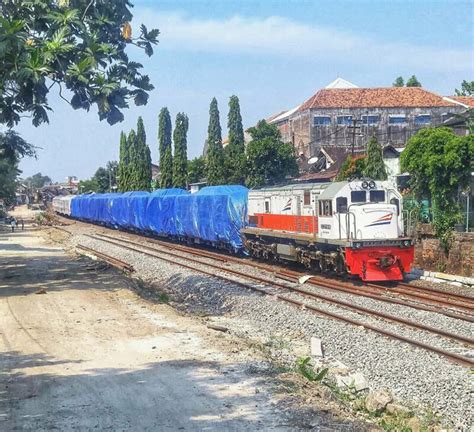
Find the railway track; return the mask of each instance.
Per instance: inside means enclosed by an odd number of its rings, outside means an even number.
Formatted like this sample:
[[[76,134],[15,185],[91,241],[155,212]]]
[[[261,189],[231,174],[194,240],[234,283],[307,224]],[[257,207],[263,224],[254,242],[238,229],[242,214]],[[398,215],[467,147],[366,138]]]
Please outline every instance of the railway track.
[[[472,367],[474,366],[474,359],[434,346],[415,340],[389,330],[348,317],[338,313],[326,310],[295,298],[295,296],[318,301],[361,314],[370,315],[378,319],[392,322],[423,331],[446,338],[470,347],[474,346],[474,339],[465,336],[452,333],[393,315],[353,304],[343,300],[335,299],[326,295],[294,286],[289,286],[287,282],[297,282],[292,280],[281,283],[270,279],[257,276],[228,267],[229,260],[220,254],[216,260],[212,253],[156,240],[152,242],[164,243],[166,250],[160,249],[126,239],[101,235],[87,235],[91,238],[135,252],[155,258],[210,276],[221,279],[265,295],[269,295],[276,299],[299,307],[317,314],[327,316],[353,325],[360,326],[391,338],[396,339],[438,354],[447,358],[456,363]],[[251,283],[240,282],[222,273],[238,277]],[[294,296],[280,295],[280,291],[285,291]],[[196,266],[196,264],[209,268],[211,270],[205,270]],[[272,271],[267,269],[270,277],[276,275]],[[267,288],[255,287],[255,283],[265,286]],[[183,251],[193,256],[183,256]],[[201,257],[214,262],[204,261]],[[278,293],[271,291],[276,289]]]
[[[412,293],[400,290],[394,291],[390,288],[376,284],[363,285],[345,282],[335,279],[313,275],[305,283],[318,287],[323,287],[328,290],[348,293],[358,296],[370,298],[388,303],[401,305],[421,310],[438,313],[449,317],[466,321],[474,322],[474,298],[457,295],[465,302],[453,301],[446,297],[447,293],[441,292],[446,296],[442,299],[431,298],[432,296],[419,295],[416,291]],[[183,252],[223,262],[231,262],[260,269],[274,273],[276,277],[296,283],[300,278],[308,275],[305,273],[288,269],[277,265],[263,264],[254,260],[246,259],[192,247],[152,238],[146,238],[147,242],[153,243],[169,249]],[[112,240],[118,237],[102,233],[101,235]],[[134,237],[140,237],[135,234],[128,234]]]

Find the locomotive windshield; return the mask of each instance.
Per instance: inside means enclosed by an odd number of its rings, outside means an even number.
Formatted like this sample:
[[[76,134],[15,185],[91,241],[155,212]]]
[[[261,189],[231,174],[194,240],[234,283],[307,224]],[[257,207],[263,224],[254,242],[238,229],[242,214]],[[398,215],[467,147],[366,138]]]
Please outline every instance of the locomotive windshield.
[[[352,191],[351,194],[351,202],[354,203],[365,203],[366,201],[366,191]]]
[[[374,203],[385,202],[385,191],[377,190],[371,190],[370,193],[370,202]]]

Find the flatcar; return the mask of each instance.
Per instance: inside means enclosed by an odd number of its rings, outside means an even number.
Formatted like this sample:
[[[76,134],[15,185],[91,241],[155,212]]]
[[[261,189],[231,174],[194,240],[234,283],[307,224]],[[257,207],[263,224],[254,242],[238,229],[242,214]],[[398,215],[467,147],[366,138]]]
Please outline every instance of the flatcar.
[[[248,202],[249,225],[242,230],[245,247],[250,254],[256,257],[299,262],[311,269],[323,272],[332,271],[342,274],[346,273],[359,276],[363,281],[402,280],[404,272],[409,271],[413,260],[414,248],[411,239],[403,235],[402,196],[390,183],[370,180],[292,185],[270,187],[250,191]]]
[[[357,276],[364,281],[381,281],[402,280],[404,273],[410,271],[414,253],[414,247],[410,238],[403,235],[402,196],[390,183],[370,180],[359,180],[348,182],[294,184],[249,190],[241,186],[225,186],[207,187],[194,194],[178,189],[149,192],[129,192],[121,194],[94,194],[54,198],[53,209],[61,214],[86,221],[182,241],[205,244],[251,255],[263,259],[298,262],[312,270]]]

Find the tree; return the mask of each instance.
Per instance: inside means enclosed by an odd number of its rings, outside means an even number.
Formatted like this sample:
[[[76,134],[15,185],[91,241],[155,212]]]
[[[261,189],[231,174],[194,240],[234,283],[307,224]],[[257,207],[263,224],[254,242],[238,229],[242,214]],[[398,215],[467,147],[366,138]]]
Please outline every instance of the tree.
[[[244,184],[246,176],[246,162],[245,149],[244,134],[240,110],[239,99],[236,95],[230,97],[229,104],[228,122],[227,124],[229,132],[228,137],[229,141],[228,144],[224,150],[225,162],[225,174],[226,182],[232,184]]]
[[[148,94],[153,88],[148,76],[140,74],[141,64],[128,58],[126,49],[130,44],[142,49],[150,57],[153,53],[153,45],[158,44],[159,30],[149,30],[142,24],[138,38],[132,38],[130,22],[133,18],[129,9],[132,5],[129,0],[104,1],[74,0],[47,1],[43,0],[20,1],[16,0],[2,0],[0,7],[0,123],[11,127],[19,122],[22,116],[31,116],[33,125],[37,126],[49,120],[47,112],[51,110],[47,100],[50,90],[55,87],[59,89],[59,96],[74,108],[88,110],[96,104],[100,121],[106,119],[110,125],[124,120],[122,109],[127,108],[131,99],[137,105],[147,104]]]
[[[422,85],[418,80],[415,75],[413,75],[407,80],[406,85],[406,87],[422,87]]]
[[[283,181],[289,176],[296,176],[298,173],[298,168],[292,145],[281,140],[281,134],[275,125],[270,125],[264,120],[260,120],[256,126],[247,130],[253,138],[247,145],[247,156],[248,170],[246,183],[250,187],[255,187],[275,184]]]
[[[149,191],[151,187],[152,176],[151,161],[151,154],[150,149],[146,142],[146,135],[143,120],[140,116],[137,123],[136,152],[137,157],[133,160],[136,165],[134,168],[135,174],[135,179],[134,190]]]
[[[138,160],[140,156],[139,153],[138,142],[136,132],[132,129],[129,133],[127,138],[128,156],[128,162],[126,170],[126,182],[124,191],[133,191],[137,190],[136,185],[138,182],[138,178],[139,176],[137,172],[139,168]]]
[[[186,189],[188,180],[188,174],[187,170],[188,166],[187,155],[187,143],[188,117],[183,113],[178,113],[176,117],[175,128],[173,134],[174,148],[173,171],[173,187]]]
[[[97,182],[94,178],[90,178],[92,179],[81,180],[78,185],[78,188],[80,193],[96,193],[98,188]]]
[[[129,152],[129,142],[125,133],[122,130],[120,137],[120,148],[118,170],[118,191],[123,192],[128,191],[129,175],[130,175],[129,170],[130,157]]]
[[[50,177],[46,175],[42,175],[41,173],[37,173],[32,176],[28,177],[24,180],[24,183],[28,184],[29,187],[39,189],[48,184],[49,184],[53,183]]]
[[[209,185],[219,185],[225,183],[224,172],[224,153],[223,148],[218,106],[216,98],[213,98],[210,105],[209,115],[208,136],[207,143],[208,141],[208,148],[206,157],[207,169],[207,181]]]
[[[189,161],[188,162],[188,181],[190,184],[199,182],[205,180],[206,176],[206,163],[205,159],[202,155],[201,157],[197,157]]]
[[[368,143],[366,164],[363,172],[364,176],[370,178],[374,180],[387,180],[387,174],[384,161],[383,160],[383,153],[381,145],[378,142],[375,136],[370,139]]]
[[[36,150],[34,146],[26,141],[18,134],[11,130],[9,130],[4,133],[0,132],[0,198],[4,200],[8,204],[15,202],[15,195],[18,177],[21,173],[18,167],[20,160],[25,157],[36,157]]]
[[[108,171],[104,168],[103,167],[99,167],[95,173],[91,180],[95,183],[96,187],[94,191],[100,193],[104,193],[108,191],[109,189],[109,175]]]
[[[474,94],[474,81],[469,82],[465,80],[463,80],[461,84],[461,90],[455,89],[455,92],[457,96],[473,96]]]
[[[170,115],[168,109],[165,107],[161,109],[159,116],[159,130],[158,134],[160,162],[160,188],[171,188],[173,184],[173,168],[172,145],[172,128]]]
[[[118,163],[115,161],[108,161],[106,165],[106,169],[108,174],[109,182],[109,186],[108,191],[113,192],[117,187]]]
[[[404,87],[404,80],[402,76],[398,76],[400,77],[397,77],[392,85],[394,86],[392,87]]]
[[[364,177],[364,171],[366,167],[367,156],[363,155],[356,156],[348,155],[344,162],[342,164],[336,177],[336,181],[343,181],[355,179],[359,179]]]
[[[402,171],[409,172],[411,177],[410,185],[414,194],[417,199],[431,199],[434,215],[434,228],[444,247],[448,250],[453,225],[461,218],[458,198],[460,191],[468,186],[471,180],[471,173],[474,169],[474,135],[462,137],[456,135],[448,128],[421,129],[408,141],[407,146],[401,154],[400,160]]]

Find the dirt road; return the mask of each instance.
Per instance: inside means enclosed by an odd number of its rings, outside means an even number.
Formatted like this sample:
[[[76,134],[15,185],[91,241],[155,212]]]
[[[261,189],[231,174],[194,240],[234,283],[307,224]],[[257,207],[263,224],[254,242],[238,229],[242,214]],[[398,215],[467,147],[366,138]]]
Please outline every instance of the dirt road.
[[[157,430],[161,431],[176,430],[294,430],[276,412],[270,391],[263,378],[248,371],[244,364],[217,347],[225,345],[227,336],[208,329],[191,318],[180,316],[169,305],[148,303],[128,288],[129,280],[113,270],[102,270],[89,260],[71,258],[61,249],[47,244],[36,232],[27,230],[13,234],[3,230],[0,235],[0,430]]]

